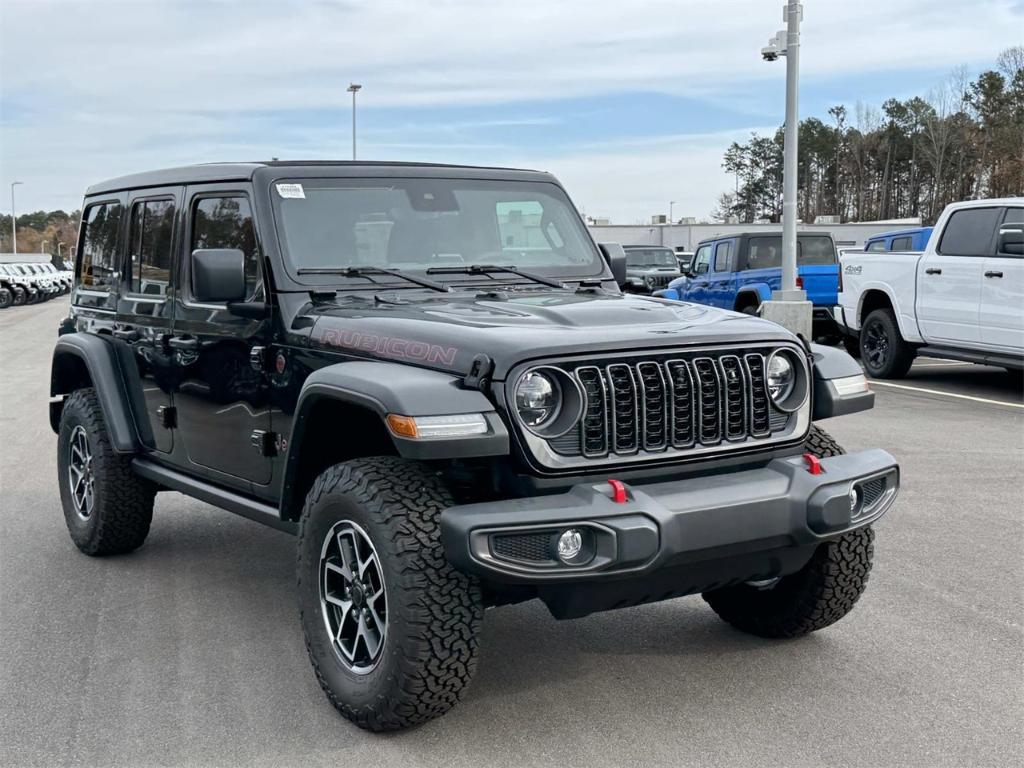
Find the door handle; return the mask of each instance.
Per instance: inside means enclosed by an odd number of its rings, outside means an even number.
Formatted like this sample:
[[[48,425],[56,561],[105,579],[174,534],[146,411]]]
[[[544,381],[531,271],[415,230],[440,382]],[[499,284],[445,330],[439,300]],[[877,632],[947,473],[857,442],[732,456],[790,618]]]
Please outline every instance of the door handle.
[[[986,271],[984,274],[985,277],[990,278],[1003,278],[1003,271]]]
[[[939,268],[927,268],[924,272],[928,275],[941,275],[943,271]]]
[[[173,336],[167,339],[167,344],[172,350],[181,351],[195,351],[199,349],[200,343],[197,338],[179,337]]]
[[[129,342],[133,342],[140,339],[141,335],[137,330],[124,328],[126,329],[116,329],[112,331],[113,336],[118,339]]]

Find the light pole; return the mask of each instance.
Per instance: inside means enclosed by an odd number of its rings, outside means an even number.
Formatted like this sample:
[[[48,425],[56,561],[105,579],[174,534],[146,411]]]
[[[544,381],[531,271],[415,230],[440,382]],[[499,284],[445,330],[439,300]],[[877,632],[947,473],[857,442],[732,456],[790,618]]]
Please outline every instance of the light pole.
[[[351,83],[346,90],[352,94],[352,160],[356,161],[356,94],[363,86],[359,84]]]
[[[57,242],[58,254],[58,260],[62,262],[62,253],[61,249],[64,244],[61,240]]]
[[[676,201],[670,201],[669,205],[670,205],[669,221],[668,222],[671,226],[674,222],[674,218],[673,214],[674,206]]]
[[[799,62],[800,28],[803,8],[799,0],[787,0],[783,15],[787,29],[777,33],[760,52],[766,61],[776,61],[780,55],[786,57],[786,99],[784,137],[782,269],[780,290],[774,291],[770,302],[765,302],[761,315],[772,319],[809,340],[811,339],[811,308],[804,291],[797,289],[797,207]]]
[[[12,247],[13,253],[17,254],[16,220],[15,205],[15,198],[14,187],[24,183],[20,181],[15,181],[10,184],[11,190],[11,205],[12,227]]]
[[[47,241],[43,240],[42,242],[41,240],[40,250],[40,254],[44,254],[46,251],[45,252],[45,247],[48,243],[50,241]]]

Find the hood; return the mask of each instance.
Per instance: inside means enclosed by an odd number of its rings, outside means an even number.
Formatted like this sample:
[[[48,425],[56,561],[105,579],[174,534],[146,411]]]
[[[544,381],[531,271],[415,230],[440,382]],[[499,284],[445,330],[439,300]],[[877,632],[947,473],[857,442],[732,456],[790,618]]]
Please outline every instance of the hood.
[[[342,295],[327,301],[308,302],[297,309],[292,329],[309,328],[306,344],[357,356],[398,361],[463,374],[467,373],[475,357],[485,353],[494,363],[493,378],[501,380],[512,366],[530,359],[563,357],[599,352],[769,340],[794,340],[794,336],[780,326],[753,316],[696,304],[602,291],[571,292],[552,290],[501,294],[464,292],[448,294],[392,293],[396,303],[377,302],[367,294]]]

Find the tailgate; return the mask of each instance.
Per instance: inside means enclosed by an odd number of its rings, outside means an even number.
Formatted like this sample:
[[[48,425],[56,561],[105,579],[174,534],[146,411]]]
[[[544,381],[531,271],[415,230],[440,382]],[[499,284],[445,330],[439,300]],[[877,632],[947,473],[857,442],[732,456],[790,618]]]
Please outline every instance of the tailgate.
[[[838,265],[833,264],[825,265],[810,265],[798,267],[798,274],[802,278],[803,286],[809,300],[816,306],[832,306],[837,304],[838,280]]]

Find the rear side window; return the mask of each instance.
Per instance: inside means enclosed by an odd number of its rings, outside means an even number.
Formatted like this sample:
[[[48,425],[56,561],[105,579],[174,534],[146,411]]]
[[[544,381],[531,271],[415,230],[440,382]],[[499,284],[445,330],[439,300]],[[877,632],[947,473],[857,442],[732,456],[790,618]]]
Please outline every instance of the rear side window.
[[[90,206],[86,211],[80,270],[81,285],[91,290],[108,291],[117,281],[117,263],[116,252],[122,212],[122,206],[118,201]]]
[[[715,251],[714,272],[725,272],[729,270],[729,266],[731,249],[731,241],[727,241],[717,244]]]
[[[164,297],[170,282],[172,254],[172,241],[174,218],[174,203],[168,200],[137,201],[132,209],[129,233],[129,249],[131,269],[131,292]]]
[[[912,248],[912,238],[909,236],[901,236],[903,237],[894,238],[890,248],[891,251],[910,251]]]
[[[885,239],[870,241],[866,249],[869,252],[886,251],[886,244]]]
[[[1024,208],[1008,208],[1000,228],[997,251],[998,256],[1012,256],[1019,257],[1024,256]]]
[[[837,263],[834,245],[831,237],[818,235],[804,235],[797,238],[797,261],[799,266],[818,265],[829,265]],[[782,236],[751,237],[748,242],[748,269],[781,268]]]
[[[964,256],[991,256],[992,240],[999,216],[1000,208],[970,208],[954,212],[950,217],[943,232],[938,248],[938,253],[945,255]]]
[[[193,215],[192,240],[190,251],[198,249],[239,249],[244,253],[247,290],[247,297],[253,295],[259,282],[258,259],[255,234],[250,204],[245,196],[228,196],[201,198],[195,204]]]

